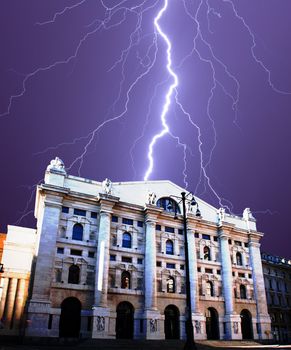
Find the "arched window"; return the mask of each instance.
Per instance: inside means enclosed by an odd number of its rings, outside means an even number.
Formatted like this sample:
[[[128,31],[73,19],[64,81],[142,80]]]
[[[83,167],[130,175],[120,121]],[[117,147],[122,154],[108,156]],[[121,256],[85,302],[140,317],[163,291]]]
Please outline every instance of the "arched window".
[[[71,265],[69,269],[68,282],[69,283],[75,284],[79,284],[80,274],[80,269],[77,265],[73,264],[75,265]]]
[[[170,293],[175,293],[175,281],[173,277],[169,277],[167,280],[167,292]]]
[[[237,252],[236,255],[236,263],[237,265],[242,266],[242,256],[240,252]]]
[[[244,285],[240,285],[240,298],[242,299],[246,299],[247,298],[246,295],[246,287]]]
[[[128,248],[131,248],[132,244],[132,239],[131,235],[127,232],[125,232],[124,234],[123,232],[122,247]]]
[[[121,288],[124,289],[130,289],[131,277],[129,272],[127,271],[123,271],[121,277]]]
[[[73,240],[77,240],[82,241],[83,239],[83,226],[80,224],[78,223],[73,226],[73,231],[72,238]]]
[[[210,252],[210,248],[206,246],[205,246],[203,250],[204,261],[205,260],[211,260]]]
[[[169,240],[167,240],[166,243],[166,254],[168,254],[173,255],[174,253],[174,248],[173,241]]]
[[[176,213],[180,213],[180,209],[177,203],[171,198],[167,197],[163,197],[158,200],[156,205],[159,207],[164,209],[165,211],[170,212]]]
[[[206,284],[206,295],[210,296],[214,296],[214,292],[213,283],[211,281],[207,281]]]

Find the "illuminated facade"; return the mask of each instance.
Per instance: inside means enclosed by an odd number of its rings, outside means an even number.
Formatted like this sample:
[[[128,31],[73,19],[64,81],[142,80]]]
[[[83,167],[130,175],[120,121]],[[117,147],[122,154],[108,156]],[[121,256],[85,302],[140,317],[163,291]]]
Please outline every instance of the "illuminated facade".
[[[185,339],[185,265],[184,236],[181,204],[175,198],[180,196],[183,189],[169,181],[157,181],[112,183],[108,180],[98,182],[67,175],[62,161],[57,158],[47,168],[44,183],[38,187],[35,210],[39,243],[31,297],[28,303],[25,334],[31,336],[113,338],[155,339],[176,338]],[[231,216],[196,198],[198,205],[194,208],[187,206],[187,216],[192,316],[195,339],[268,339],[270,335],[270,319],[267,310],[259,242],[263,235],[257,231],[255,221],[248,209],[244,210],[244,217]],[[202,216],[195,215],[198,208]]]

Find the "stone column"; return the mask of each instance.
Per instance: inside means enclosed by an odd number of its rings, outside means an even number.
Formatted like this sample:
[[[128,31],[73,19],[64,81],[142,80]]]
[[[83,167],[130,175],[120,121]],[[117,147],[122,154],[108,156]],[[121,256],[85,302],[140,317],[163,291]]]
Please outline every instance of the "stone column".
[[[222,268],[222,285],[223,293],[225,304],[225,315],[224,320],[226,325],[226,329],[225,338],[228,339],[240,339],[242,335],[234,332],[234,322],[239,322],[240,324],[240,319],[239,315],[234,315],[234,312],[233,299],[234,301],[233,292],[232,265],[231,262],[229,246],[228,241],[229,238],[225,231],[220,226],[218,233],[220,241],[220,252]]]
[[[22,278],[23,279],[19,279],[17,287],[17,290],[15,304],[14,323],[14,328],[18,328],[19,327],[23,311],[24,306],[25,296],[27,293],[27,285],[26,280]]]
[[[189,267],[190,288],[191,294],[191,302],[192,314],[197,314],[198,312],[198,302],[199,298],[198,297],[198,280],[197,265],[196,248],[195,241],[194,232],[188,229],[188,245]]]
[[[38,225],[37,229],[40,235],[40,240],[38,253],[36,262],[34,279],[32,297],[29,303],[28,314],[29,326],[27,329],[26,334],[30,336],[47,336],[48,334],[47,325],[50,312],[50,299],[51,285],[54,274],[54,269],[56,245],[56,241],[58,233],[62,202],[62,197],[60,196],[47,194],[43,195],[41,191],[39,197],[45,196],[43,202],[41,202],[42,208],[39,209]]]
[[[110,196],[101,195],[101,200],[99,231],[97,239],[96,269],[95,280],[94,307],[93,305],[93,323],[92,338],[106,338],[110,337],[109,332],[109,326],[110,310],[107,303],[108,280],[109,274],[109,258],[110,254],[109,250],[110,244],[110,237],[111,215],[114,202],[114,197],[112,201]]]
[[[259,339],[268,339],[268,338],[265,332],[271,330],[271,323],[270,318],[268,313],[264,281],[261,259],[260,248],[260,244],[257,238],[250,234],[249,237],[249,248],[250,262],[252,269],[252,273],[254,289],[254,297],[256,301],[257,315],[257,322],[259,323],[259,327],[260,331],[258,335]]]
[[[155,207],[147,207],[145,211],[145,236],[145,258],[144,281],[144,295],[145,299],[144,314],[146,327],[145,328],[146,339],[163,339],[165,335],[161,333],[160,321],[161,315],[157,309],[157,305],[156,264],[156,232],[155,228],[158,214],[160,210]]]
[[[11,323],[14,310],[15,299],[16,295],[17,283],[17,278],[11,278],[9,282],[8,290],[7,294],[5,310],[4,315],[4,320],[5,328],[9,328],[11,327]]]
[[[7,277],[3,278],[2,277],[3,284],[2,289],[3,287],[2,291],[0,303],[0,318],[1,320],[4,315],[4,313],[6,301],[8,288],[9,282],[9,278]]]

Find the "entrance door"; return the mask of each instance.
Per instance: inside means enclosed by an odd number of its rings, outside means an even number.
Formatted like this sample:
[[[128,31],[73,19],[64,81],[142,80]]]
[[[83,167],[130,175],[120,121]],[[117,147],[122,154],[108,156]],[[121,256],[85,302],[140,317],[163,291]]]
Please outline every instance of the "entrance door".
[[[165,330],[165,339],[180,339],[180,334],[179,315],[179,311],[177,307],[173,305],[170,305],[166,307],[164,312],[165,316],[164,328]]]
[[[252,319],[251,313],[247,310],[242,310],[240,315],[241,319],[241,324],[242,338],[245,339],[253,339]]]
[[[59,337],[78,338],[79,336],[81,320],[81,304],[78,299],[73,297],[69,297],[64,300],[61,305],[61,313],[59,325]]]
[[[217,311],[213,308],[209,308],[207,309],[206,318],[206,325],[207,339],[211,340],[215,340],[219,339],[219,328],[218,315]]]
[[[116,338],[119,339],[132,339],[133,337],[134,323],[134,309],[132,305],[128,302],[121,302],[117,307],[116,331]]]

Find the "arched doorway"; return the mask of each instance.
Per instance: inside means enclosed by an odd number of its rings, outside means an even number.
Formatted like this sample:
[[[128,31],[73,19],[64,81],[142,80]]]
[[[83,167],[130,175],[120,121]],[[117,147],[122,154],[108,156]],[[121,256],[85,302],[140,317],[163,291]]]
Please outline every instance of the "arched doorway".
[[[179,310],[176,306],[172,305],[168,305],[165,309],[164,313],[165,315],[164,327],[165,333],[165,339],[180,339],[180,330],[179,317],[180,315]]]
[[[244,309],[245,310],[242,310],[240,314],[241,320],[241,325],[242,339],[253,339],[252,319],[251,313],[248,310]]]
[[[207,339],[211,340],[215,340],[219,339],[219,326],[218,315],[217,310],[211,307],[207,309],[206,316],[206,325]]]
[[[134,323],[134,307],[128,302],[122,302],[117,305],[116,333],[116,338],[119,339],[132,339],[133,337]]]
[[[69,297],[64,300],[61,305],[61,313],[59,325],[59,337],[75,338],[79,337],[80,328],[81,320],[81,304],[78,299],[73,297]]]

